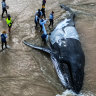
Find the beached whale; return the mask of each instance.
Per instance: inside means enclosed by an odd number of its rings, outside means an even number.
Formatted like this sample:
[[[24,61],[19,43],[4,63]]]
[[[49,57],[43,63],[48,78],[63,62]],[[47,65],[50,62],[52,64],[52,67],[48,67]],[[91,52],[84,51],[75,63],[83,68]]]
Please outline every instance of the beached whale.
[[[41,50],[46,52],[50,54],[51,58],[52,61],[54,65],[58,76],[61,82],[64,86],[65,87],[68,89],[70,89],[77,93],[79,93],[81,89],[83,84],[84,74],[84,70],[85,58],[84,53],[82,49],[78,34],[75,28],[75,26],[74,19],[75,15],[70,8],[64,5],[61,5],[61,8],[65,9],[65,10],[70,12],[70,16],[57,25],[57,26],[51,34],[50,37],[50,48],[46,49],[46,48],[39,47],[31,44],[25,41],[24,40],[24,44],[25,44],[33,48]]]

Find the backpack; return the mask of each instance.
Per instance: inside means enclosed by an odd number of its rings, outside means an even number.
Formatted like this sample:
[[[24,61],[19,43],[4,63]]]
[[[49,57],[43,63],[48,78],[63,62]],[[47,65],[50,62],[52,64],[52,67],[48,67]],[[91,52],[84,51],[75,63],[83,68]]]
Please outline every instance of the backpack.
[[[4,34],[2,34],[1,37],[1,41],[5,42],[6,40],[6,38]]]

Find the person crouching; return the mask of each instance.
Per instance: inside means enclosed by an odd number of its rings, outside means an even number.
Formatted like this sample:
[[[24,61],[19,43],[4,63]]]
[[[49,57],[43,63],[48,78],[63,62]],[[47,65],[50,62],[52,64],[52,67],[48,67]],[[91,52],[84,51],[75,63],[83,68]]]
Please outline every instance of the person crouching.
[[[42,40],[44,43],[45,46],[46,44],[46,42],[48,38],[47,34],[44,34],[44,32],[41,36]]]

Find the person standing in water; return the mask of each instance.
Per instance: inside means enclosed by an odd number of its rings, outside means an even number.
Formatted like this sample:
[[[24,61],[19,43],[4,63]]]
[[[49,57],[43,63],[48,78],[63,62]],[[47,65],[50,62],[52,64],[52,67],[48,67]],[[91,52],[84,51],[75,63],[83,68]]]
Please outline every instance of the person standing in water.
[[[11,17],[8,13],[7,17],[6,22],[8,26],[8,31],[11,32],[12,22]]]
[[[6,16],[7,14],[7,8],[5,0],[2,0],[2,18],[4,18],[4,16],[3,16],[6,11]]]
[[[3,47],[5,43],[5,48],[7,48],[7,41],[6,40],[7,36],[6,31],[3,31],[1,35],[1,40],[2,44],[1,45],[3,51],[4,49]]]

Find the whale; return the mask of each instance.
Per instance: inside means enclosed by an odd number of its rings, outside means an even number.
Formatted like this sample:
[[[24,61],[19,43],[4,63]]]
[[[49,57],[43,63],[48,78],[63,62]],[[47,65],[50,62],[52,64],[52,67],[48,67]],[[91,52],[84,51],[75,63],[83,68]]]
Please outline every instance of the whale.
[[[82,45],[81,45],[79,36],[75,27],[75,19],[76,15],[75,14],[72,10],[72,9],[65,5],[60,5],[60,7],[66,11],[67,11],[71,14],[67,17],[56,26],[56,27],[51,33],[49,37],[49,43],[48,48],[38,46],[30,43],[25,40],[22,42],[26,45],[32,48],[36,48],[35,49],[43,51],[49,54],[50,54],[51,59],[57,74],[60,81],[63,87],[73,91],[78,95],[81,90],[83,85],[84,77],[84,73],[85,57],[84,52],[82,48]]]

